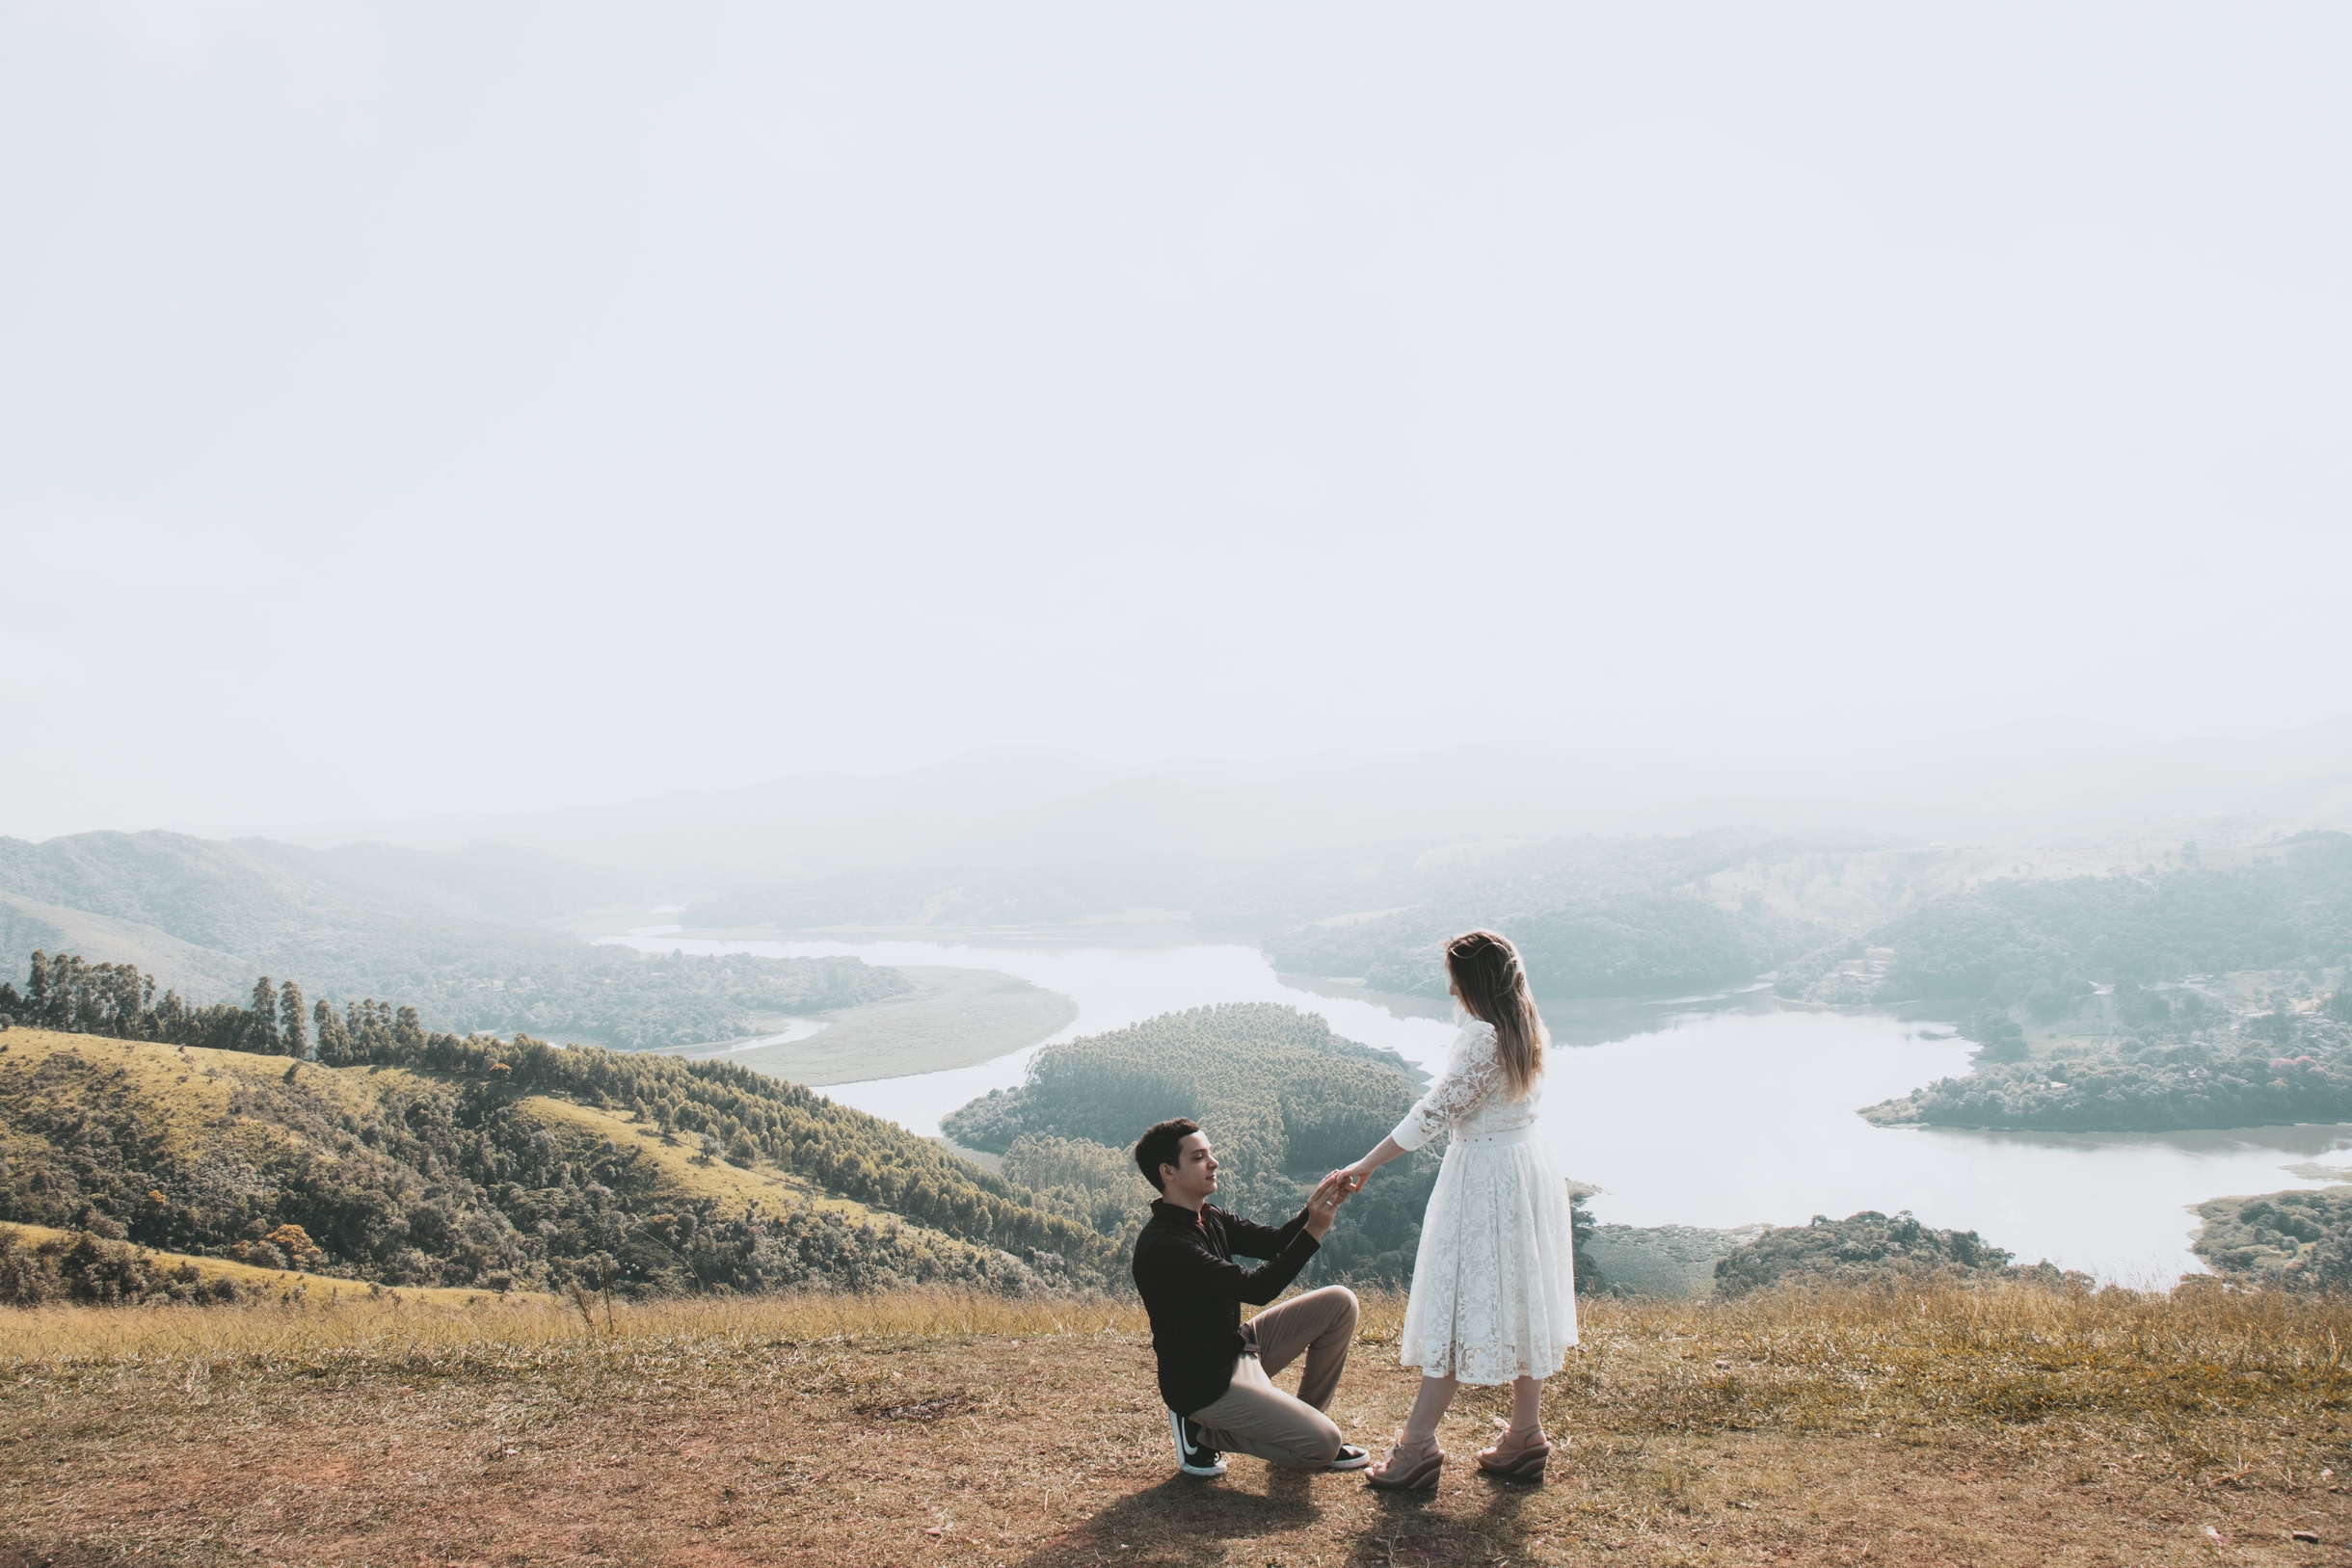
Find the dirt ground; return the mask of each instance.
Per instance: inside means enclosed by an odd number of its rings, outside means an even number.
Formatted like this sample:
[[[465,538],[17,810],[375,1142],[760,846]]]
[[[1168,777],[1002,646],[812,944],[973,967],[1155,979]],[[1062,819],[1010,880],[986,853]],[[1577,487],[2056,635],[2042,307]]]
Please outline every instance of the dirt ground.
[[[1248,1568],[1583,1562],[1968,1564],[2352,1562],[2352,1507],[2325,1465],[2340,1435],[2281,1428],[2232,1474],[2185,1475],[2075,1410],[2026,1422],[1870,1428],[1869,1419],[1777,1429],[1660,1430],[1656,1408],[1600,1397],[1589,1379],[1556,1381],[1546,1422],[1566,1442],[1543,1485],[1491,1482],[1469,1460],[1502,1407],[1493,1394],[1466,1395],[1442,1439],[1454,1458],[1434,1494],[1374,1494],[1359,1475],[1285,1473],[1238,1457],[1225,1479],[1201,1483],[1175,1474],[1145,1342],[1127,1332],[1022,1340],[989,1337],[726,1346],[689,1341],[415,1351],[398,1364],[303,1351],[205,1365],[143,1361],[13,1372],[0,1394],[0,1568],[146,1562],[271,1564],[1216,1564]],[[1354,1439],[1373,1445],[1395,1428],[1414,1387],[1387,1345],[1360,1344],[1332,1409]]]

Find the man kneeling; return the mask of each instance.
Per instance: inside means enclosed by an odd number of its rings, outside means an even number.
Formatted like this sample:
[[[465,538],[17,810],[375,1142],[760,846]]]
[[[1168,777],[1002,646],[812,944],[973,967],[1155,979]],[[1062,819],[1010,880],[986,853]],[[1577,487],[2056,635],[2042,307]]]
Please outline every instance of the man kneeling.
[[[1133,1154],[1142,1174],[1162,1194],[1136,1244],[1132,1270],[1151,1321],[1160,1390],[1166,1404],[1182,1471],[1201,1477],[1225,1474],[1220,1449],[1243,1452],[1287,1467],[1354,1471],[1370,1463],[1365,1449],[1343,1443],[1341,1431],[1323,1413],[1344,1369],[1359,1315],[1353,1292],[1337,1285],[1308,1292],[1242,1323],[1241,1303],[1262,1306],[1280,1293],[1318,1249],[1349,1189],[1345,1177],[1325,1178],[1297,1215],[1277,1230],[1228,1213],[1206,1201],[1217,1188],[1217,1165],[1205,1133],[1189,1118],[1158,1123],[1139,1139]],[[1305,1365],[1296,1397],[1277,1390],[1270,1379],[1304,1352]],[[1235,1253],[1269,1261],[1253,1271],[1232,1262]]]

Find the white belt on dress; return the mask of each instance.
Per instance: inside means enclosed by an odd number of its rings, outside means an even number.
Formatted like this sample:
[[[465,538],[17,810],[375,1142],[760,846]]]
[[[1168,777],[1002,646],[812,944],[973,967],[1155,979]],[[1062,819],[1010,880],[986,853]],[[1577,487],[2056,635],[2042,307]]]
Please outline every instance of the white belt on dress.
[[[1476,1148],[1506,1147],[1525,1142],[1533,1136],[1536,1130],[1534,1123],[1513,1129],[1476,1133],[1453,1132],[1450,1143],[1450,1148]]]

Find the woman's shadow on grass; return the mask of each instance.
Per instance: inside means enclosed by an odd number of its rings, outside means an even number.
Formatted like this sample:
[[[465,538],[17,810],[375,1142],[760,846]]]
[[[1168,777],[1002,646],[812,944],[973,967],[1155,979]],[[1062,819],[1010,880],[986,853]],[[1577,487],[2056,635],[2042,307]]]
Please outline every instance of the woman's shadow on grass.
[[[1176,1475],[1127,1496],[1034,1546],[1020,1560],[1023,1568],[1058,1568],[1100,1560],[1144,1565],[1171,1556],[1195,1561],[1202,1547],[1298,1528],[1322,1517],[1324,1500],[1316,1497],[1316,1488],[1355,1481],[1356,1477],[1252,1465],[1247,1468],[1263,1477],[1263,1490],[1256,1489],[1248,1473],[1239,1466],[1223,1480],[1208,1481]]]
[[[1399,1492],[1367,1488],[1366,1496],[1376,1516],[1357,1535],[1360,1546],[1376,1562],[1384,1551],[1392,1561],[1399,1547],[1413,1545],[1417,1536],[1457,1537],[1466,1532],[1484,1540],[1489,1555],[1515,1555],[1519,1542],[1532,1532],[1520,1516],[1540,1494],[1540,1486],[1482,1474],[1475,1469],[1458,1483],[1443,1479],[1438,1487]],[[1425,1511],[1458,1485],[1477,1501],[1475,1518],[1459,1507],[1425,1524]]]

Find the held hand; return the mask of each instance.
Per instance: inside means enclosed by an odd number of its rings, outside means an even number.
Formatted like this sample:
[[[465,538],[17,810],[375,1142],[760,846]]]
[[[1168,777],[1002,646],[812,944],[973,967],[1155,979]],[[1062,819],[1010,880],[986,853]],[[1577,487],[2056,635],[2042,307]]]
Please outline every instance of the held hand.
[[[1320,1241],[1329,1228],[1338,1208],[1350,1194],[1350,1189],[1337,1172],[1318,1185],[1307,1204],[1305,1229]]]

